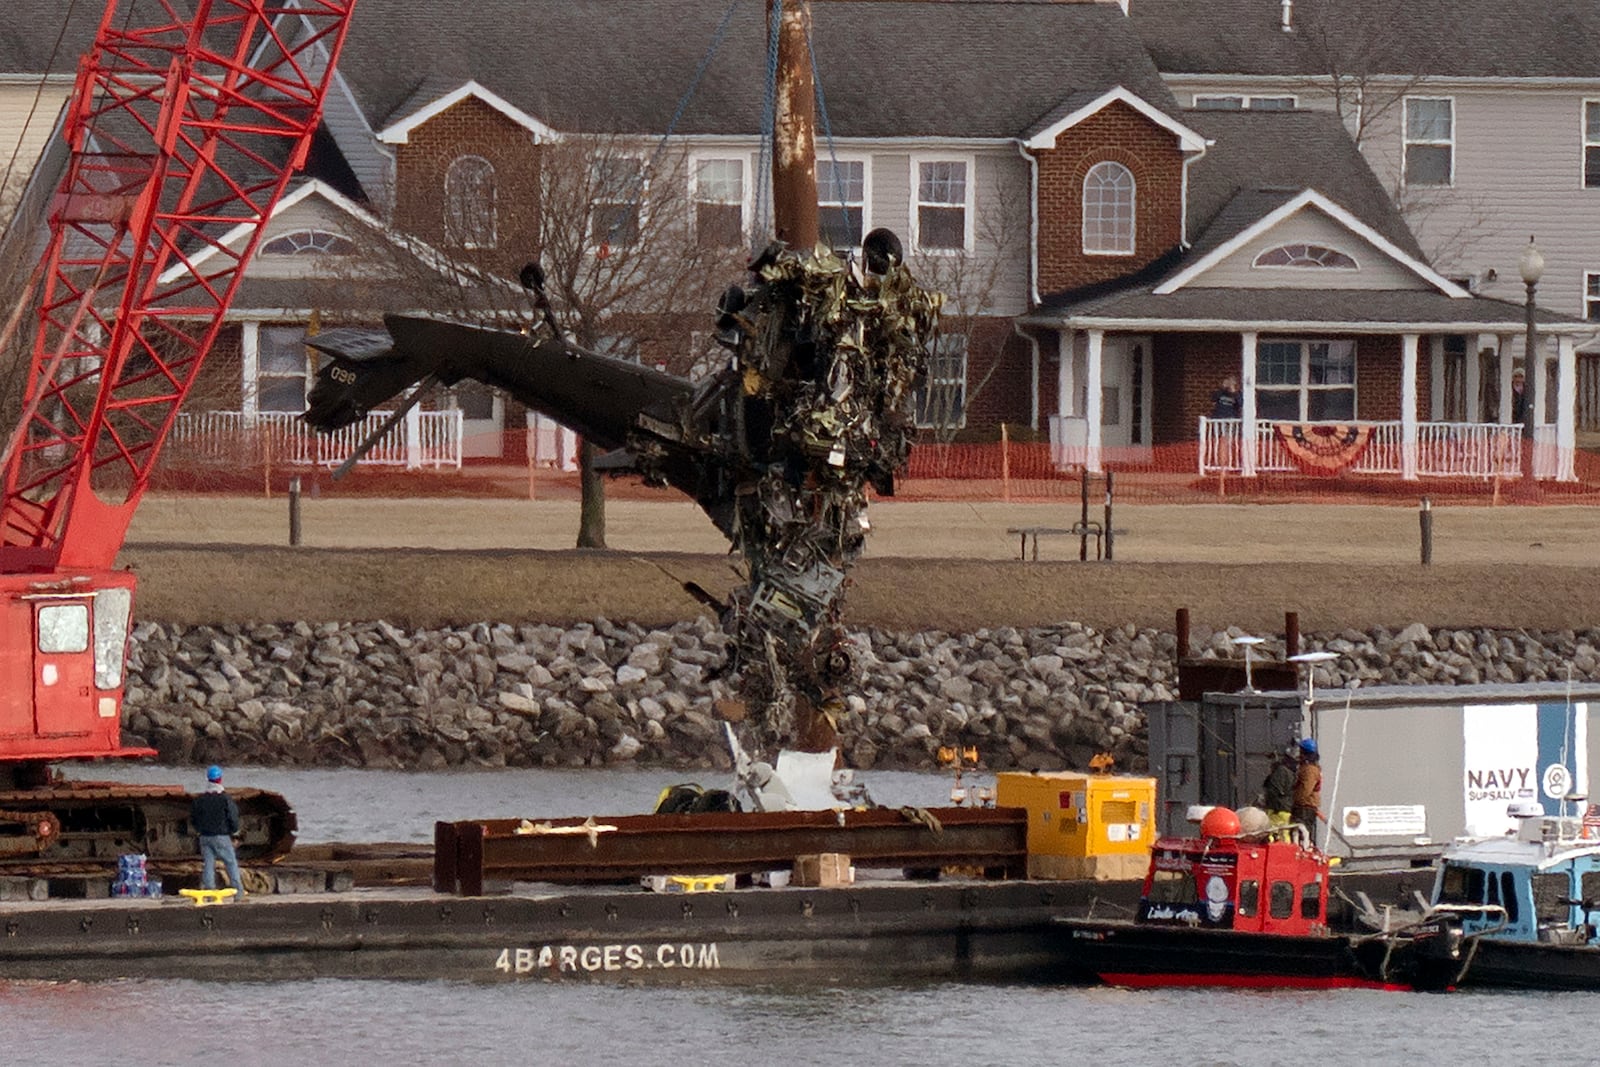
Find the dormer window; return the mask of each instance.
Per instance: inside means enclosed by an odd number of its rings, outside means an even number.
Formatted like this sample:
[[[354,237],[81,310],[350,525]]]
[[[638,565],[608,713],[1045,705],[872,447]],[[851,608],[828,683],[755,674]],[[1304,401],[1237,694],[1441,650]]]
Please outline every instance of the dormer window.
[[[1298,243],[1283,245],[1260,253],[1253,262],[1253,267],[1273,267],[1352,270],[1359,269],[1355,260],[1347,254],[1325,246]]]
[[[1117,255],[1132,255],[1135,249],[1134,237],[1136,189],[1133,175],[1127,167],[1112,161],[1104,161],[1093,166],[1083,181],[1083,249],[1086,254]]]
[[[356,249],[354,243],[343,235],[323,230],[300,230],[279,236],[264,243],[260,251],[267,255],[325,255],[342,256],[355,254]]]
[[[497,247],[497,229],[496,180],[494,166],[479,156],[462,156],[451,162],[445,180],[445,218],[447,239],[451,244],[468,249],[491,249]]]

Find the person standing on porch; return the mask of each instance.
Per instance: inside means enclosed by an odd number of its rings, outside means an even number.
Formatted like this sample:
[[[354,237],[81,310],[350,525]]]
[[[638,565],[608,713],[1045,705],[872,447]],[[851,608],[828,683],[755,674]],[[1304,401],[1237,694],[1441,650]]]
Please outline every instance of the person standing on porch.
[[[1511,415],[1510,424],[1515,425],[1524,425],[1526,409],[1525,376],[1523,370],[1517,370],[1513,373],[1511,381],[1512,395]]]
[[[1241,417],[1241,401],[1237,376],[1229,375],[1223,379],[1220,387],[1212,395],[1213,407],[1211,419],[1236,419]]]

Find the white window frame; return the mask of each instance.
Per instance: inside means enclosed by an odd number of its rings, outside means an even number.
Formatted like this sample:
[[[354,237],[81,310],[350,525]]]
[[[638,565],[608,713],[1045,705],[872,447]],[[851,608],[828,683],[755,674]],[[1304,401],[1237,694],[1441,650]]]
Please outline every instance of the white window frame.
[[[1401,183],[1409,187],[1413,185],[1409,178],[1409,148],[1414,145],[1429,147],[1449,147],[1449,174],[1446,183],[1425,183],[1415,186],[1421,188],[1450,188],[1456,185],[1456,163],[1457,119],[1454,96],[1405,96],[1403,103],[1400,133],[1402,141],[1402,150],[1400,164]],[[1423,102],[1435,103],[1442,102],[1449,104],[1450,120],[1449,138],[1442,140],[1413,139],[1410,135],[1409,115],[1412,104]]]
[[[975,177],[976,165],[974,156],[956,153],[912,153],[909,167],[909,231],[911,239],[910,251],[917,255],[940,256],[971,255],[975,247]],[[966,167],[965,185],[963,238],[961,248],[924,248],[921,243],[920,210],[923,206],[950,208],[956,205],[943,202],[929,202],[926,206],[920,199],[920,176],[922,164],[959,163]]]
[[[1138,181],[1131,168],[1117,160],[1102,159],[1089,168],[1082,181],[1080,191],[1081,235],[1081,246],[1083,254],[1087,256],[1132,257],[1137,253]],[[1128,246],[1123,248],[1090,247],[1088,197],[1090,177],[1098,170],[1107,166],[1115,166],[1125,173],[1132,184],[1128,224]]]
[[[1204,109],[1204,102],[1216,101],[1237,100],[1241,104],[1237,110],[1251,110],[1255,101],[1259,99],[1287,100],[1291,103],[1288,109],[1268,109],[1272,110],[1286,110],[1299,109],[1298,95],[1287,93],[1239,94],[1233,93],[1194,93],[1191,99],[1191,106],[1196,109]],[[1212,108],[1211,110],[1236,110],[1231,108]]]
[[[751,229],[754,207],[752,164],[749,155],[735,152],[718,152],[707,150],[690,154],[688,179],[690,200],[696,212],[696,217],[692,223],[695,240],[699,240],[697,211],[700,200],[698,188],[701,164],[707,162],[738,162],[741,169],[740,231],[746,238],[740,242],[740,248],[747,242]],[[717,203],[731,203],[727,201],[706,201]]]
[[[863,166],[862,217],[861,233],[863,237],[873,229],[872,208],[873,192],[873,177],[872,156],[867,153],[831,152],[819,151],[816,161],[817,175],[817,192],[819,212],[828,208],[838,206],[840,201],[825,199],[821,173],[823,167],[831,167],[835,160],[840,164],[859,163]],[[835,246],[842,251],[857,251],[860,244],[852,246]],[[824,236],[819,217],[819,240]],[[847,202],[846,207],[853,206]]]
[[[1582,292],[1584,320],[1600,324],[1600,270],[1585,272]]]
[[[264,412],[260,404],[262,371],[261,354],[261,330],[265,328],[304,329],[304,324],[251,321],[241,325],[241,357],[243,384],[241,399],[241,411],[248,416],[266,413],[281,413],[281,409],[274,409]],[[311,359],[307,353],[303,360],[302,383],[302,404],[308,395],[314,375]],[[278,380],[286,380],[294,376],[286,373],[272,373],[265,376]]]
[[[1308,414],[1310,394],[1314,392],[1349,392],[1352,400],[1350,421],[1359,420],[1359,349],[1355,339],[1343,338],[1296,336],[1264,336],[1258,338],[1255,370],[1257,405],[1259,411],[1261,393],[1285,394],[1294,393],[1298,401],[1298,415],[1294,421],[1302,422],[1313,421]],[[1310,383],[1311,346],[1320,344],[1350,346],[1351,378],[1350,383],[1316,384]],[[1261,384],[1260,365],[1260,347],[1268,344],[1294,344],[1299,346],[1299,381],[1295,384]],[[1263,421],[1280,421],[1262,415]]]
[[[619,163],[625,159],[638,164],[640,180],[628,200],[601,200],[596,197],[591,202],[586,226],[592,250],[598,251],[602,244],[609,244],[609,236],[595,232],[595,207],[602,203],[622,205],[632,202],[636,213],[635,226],[636,237],[642,237],[647,224],[647,210],[651,179],[646,155],[623,152],[590,159],[588,163],[595,194],[600,191],[592,168],[603,163]],[[638,241],[617,243],[619,248],[631,248]]]
[[[961,334],[941,334],[935,340],[935,349],[930,355],[928,376],[921,387],[916,390],[913,399],[915,426],[920,429],[944,428],[948,426],[946,422],[934,420],[927,415],[928,388],[941,383],[953,385],[959,382],[960,392],[960,412],[953,428],[957,429],[964,428],[967,422],[970,348],[968,335]],[[952,374],[935,378],[933,374],[935,360],[942,358],[948,359],[959,355],[959,378]],[[939,351],[944,348],[956,348],[959,342],[959,352]]]
[[[444,182],[444,217],[447,242],[465,249],[494,249],[498,247],[498,172],[492,162],[479,155],[468,153],[456,157],[447,165]],[[470,203],[465,199],[465,192],[452,188],[452,181],[461,166],[468,163],[482,164],[488,177],[488,204]],[[486,224],[487,238],[476,234],[477,226],[467,224],[470,215]]]
[[[1580,105],[1579,120],[1581,150],[1579,182],[1581,188],[1600,191],[1600,98],[1585,98]],[[1589,129],[1589,112],[1591,108],[1595,109],[1597,116],[1597,128],[1592,135]],[[1596,164],[1593,174],[1594,182],[1590,183],[1591,175],[1588,160],[1591,150],[1596,154]]]
[[[303,227],[278,234],[262,242],[260,252],[264,256],[290,257],[312,255],[343,256],[355,255],[358,251],[354,241],[341,233],[321,227]],[[275,250],[271,247],[280,242],[289,242],[293,247],[288,251]]]
[[[1295,241],[1272,246],[1259,252],[1252,261],[1252,270],[1288,270],[1293,271],[1316,270],[1335,270],[1356,272],[1360,270],[1359,261],[1353,256],[1341,249],[1303,241]],[[1262,262],[1263,258],[1274,252],[1295,247],[1328,251],[1350,260],[1350,266],[1308,263],[1268,264]]]

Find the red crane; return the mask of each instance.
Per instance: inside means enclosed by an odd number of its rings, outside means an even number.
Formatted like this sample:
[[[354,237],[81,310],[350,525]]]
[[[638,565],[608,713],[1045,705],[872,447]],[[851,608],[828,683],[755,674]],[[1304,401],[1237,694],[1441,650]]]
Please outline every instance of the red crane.
[[[356,0],[107,0],[94,45],[81,62],[64,129],[68,163],[49,209],[49,242],[22,302],[38,298],[37,326],[21,416],[5,447],[0,512],[0,790],[45,786],[51,760],[152,754],[122,747],[120,733],[124,672],[135,578],[111,568],[175,417],[199,371],[274,207],[306,157]],[[0,856],[24,848],[3,838],[8,825],[54,836],[48,824],[28,827],[27,796],[0,792]]]

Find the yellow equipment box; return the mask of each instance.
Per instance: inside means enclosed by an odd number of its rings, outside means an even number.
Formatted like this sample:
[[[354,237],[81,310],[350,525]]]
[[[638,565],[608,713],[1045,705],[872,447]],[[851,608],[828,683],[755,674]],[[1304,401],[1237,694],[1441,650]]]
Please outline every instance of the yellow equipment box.
[[[1066,772],[1007,772],[996,775],[996,806],[1025,808],[1028,813],[1027,845],[1029,877],[1122,879],[1143,878],[1155,832],[1155,779]]]

